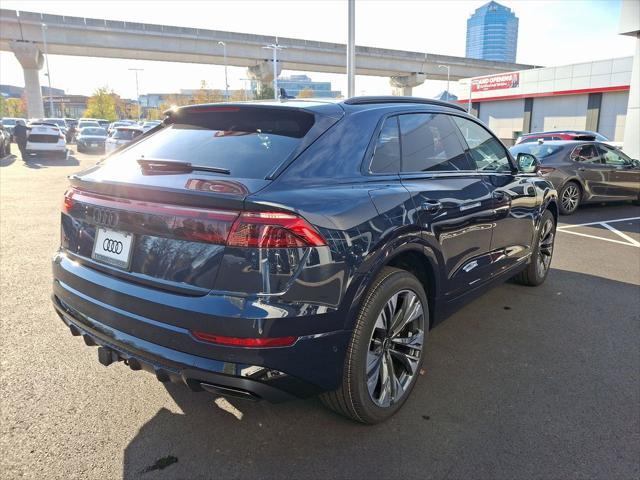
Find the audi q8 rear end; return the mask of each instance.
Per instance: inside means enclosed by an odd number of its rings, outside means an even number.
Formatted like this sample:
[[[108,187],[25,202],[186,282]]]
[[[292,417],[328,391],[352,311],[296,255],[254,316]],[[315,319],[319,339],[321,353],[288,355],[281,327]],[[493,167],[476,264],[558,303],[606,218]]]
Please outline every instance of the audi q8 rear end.
[[[459,175],[451,192],[442,181],[434,200],[415,207],[418,198],[399,179],[399,137],[385,126],[389,115],[417,112],[451,129],[451,134],[462,137],[449,113],[466,122],[468,116],[452,106],[437,102],[379,99],[341,103],[290,102],[279,104],[237,104],[190,106],[170,111],[164,123],[88,170],[73,176],[62,206],[61,248],[53,259],[53,305],[64,323],[89,345],[98,345],[99,361],[105,365],[122,360],[131,368],[151,371],[159,380],[186,383],[190,388],[250,399],[282,400],[324,392],[324,403],[350,417],[370,424],[385,419],[399,409],[415,383],[422,359],[422,344],[430,326],[466,293],[475,292],[488,281],[525,271],[528,283],[543,282],[547,270],[531,273],[539,260],[548,268],[555,229],[552,188],[534,174],[512,223],[522,237],[521,248],[505,255],[490,252],[491,224],[496,221],[496,201],[482,179],[464,180]],[[446,214],[455,195],[469,201],[463,215],[451,211],[445,222],[430,232],[420,222],[424,215]],[[455,259],[458,264],[452,283],[444,272]],[[488,262],[495,257],[497,275],[487,275]],[[524,180],[519,177],[509,191],[523,191]],[[548,257],[538,252],[545,241]],[[445,290],[456,294],[444,302]],[[375,152],[377,167],[369,164]],[[506,165],[514,162],[505,152]],[[358,385],[349,390],[345,381]],[[446,240],[446,254],[439,251]]]

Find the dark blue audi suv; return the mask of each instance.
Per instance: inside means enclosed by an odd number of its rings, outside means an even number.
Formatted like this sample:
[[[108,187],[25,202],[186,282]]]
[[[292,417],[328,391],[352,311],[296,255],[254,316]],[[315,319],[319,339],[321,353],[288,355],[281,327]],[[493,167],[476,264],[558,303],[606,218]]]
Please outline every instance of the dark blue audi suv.
[[[193,105],[169,111],[163,123],[84,172],[71,176],[61,213],[61,246],[53,260],[53,305],[72,334],[97,347],[99,360],[104,366],[121,360],[132,369],[152,372],[160,381],[184,383],[193,390],[251,399],[278,401],[317,394],[333,410],[362,423],[378,423],[395,413],[407,399],[419,376],[429,330],[448,314],[489,287],[510,278],[527,285],[541,285],[550,269],[558,211],[556,190],[538,174],[536,157],[525,153],[515,158],[485,126],[454,104],[408,97],[356,97],[340,103],[300,102]]]

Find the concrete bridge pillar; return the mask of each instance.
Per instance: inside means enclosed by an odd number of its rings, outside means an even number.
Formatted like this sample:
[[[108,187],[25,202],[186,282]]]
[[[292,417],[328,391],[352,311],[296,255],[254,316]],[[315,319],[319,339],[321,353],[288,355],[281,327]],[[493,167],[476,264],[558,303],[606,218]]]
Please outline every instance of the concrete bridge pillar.
[[[390,78],[390,82],[393,91],[393,95],[398,96],[411,96],[413,87],[421,85],[426,79],[426,74],[417,72],[404,76],[395,76]]]
[[[10,47],[18,60],[22,67],[25,81],[25,89],[27,108],[27,114],[29,118],[44,118],[44,111],[42,94],[39,77],[39,70],[43,67],[44,58],[36,44],[23,41],[10,41]]]
[[[274,78],[273,61],[269,60],[266,60],[254,66],[247,67],[247,72],[248,78],[258,81],[258,87],[259,91],[266,86],[271,86]],[[276,74],[279,76],[281,72],[282,68],[278,61],[276,68]]]

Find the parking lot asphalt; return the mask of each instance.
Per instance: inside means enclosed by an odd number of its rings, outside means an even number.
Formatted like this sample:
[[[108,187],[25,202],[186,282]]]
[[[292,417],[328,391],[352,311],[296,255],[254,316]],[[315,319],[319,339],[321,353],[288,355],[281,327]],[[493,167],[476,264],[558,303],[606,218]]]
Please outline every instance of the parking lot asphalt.
[[[97,350],[72,337],[50,307],[50,257],[59,244],[59,210],[68,175],[93,163],[97,157],[73,155],[66,160],[32,160],[27,166],[16,156],[0,160],[0,300],[1,304],[0,365],[1,442],[0,475],[4,478],[121,478],[164,479],[189,478],[501,479],[530,478],[564,479],[577,478],[628,479],[640,478],[640,243],[640,212],[640,208],[627,204],[587,206],[571,217],[561,217],[552,269],[545,284],[535,289],[506,282],[464,308],[429,333],[423,374],[404,408],[388,422],[375,426],[357,425],[324,409],[317,399],[277,404],[223,401],[207,393],[192,393],[182,386],[161,384],[150,374],[132,371],[120,363],[106,368],[97,363]]]

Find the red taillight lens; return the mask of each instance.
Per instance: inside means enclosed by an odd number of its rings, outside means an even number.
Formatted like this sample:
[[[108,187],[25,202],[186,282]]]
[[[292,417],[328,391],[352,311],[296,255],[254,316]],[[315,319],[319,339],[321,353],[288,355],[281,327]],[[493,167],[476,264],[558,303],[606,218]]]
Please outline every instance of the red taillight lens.
[[[173,234],[190,240],[239,247],[266,248],[294,248],[326,245],[324,238],[304,219],[293,214],[282,212],[242,212],[227,210],[217,210],[140,201],[107,196],[71,188],[65,194],[62,207],[63,213],[70,213],[76,201],[94,207],[104,207],[132,212],[157,214],[173,232]]]
[[[547,174],[552,172],[556,170],[554,169],[556,168],[550,167],[541,166],[539,170],[542,175]]]
[[[217,335],[196,331],[191,331],[192,335],[199,340],[212,343],[229,346],[234,346],[252,348],[284,347],[293,345],[297,341],[297,337],[293,336],[272,338],[249,338],[229,337]]]
[[[242,212],[233,225],[227,241],[227,245],[237,247],[262,248],[295,248],[313,246],[323,246],[327,243],[318,232],[305,220],[295,215],[281,212]]]
[[[70,212],[73,207],[74,203],[73,196],[74,190],[72,189],[68,189],[65,193],[64,195],[62,207],[62,212],[66,213],[70,213]]]

